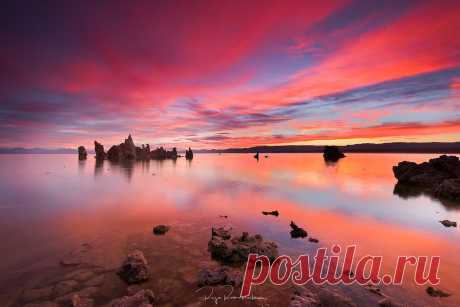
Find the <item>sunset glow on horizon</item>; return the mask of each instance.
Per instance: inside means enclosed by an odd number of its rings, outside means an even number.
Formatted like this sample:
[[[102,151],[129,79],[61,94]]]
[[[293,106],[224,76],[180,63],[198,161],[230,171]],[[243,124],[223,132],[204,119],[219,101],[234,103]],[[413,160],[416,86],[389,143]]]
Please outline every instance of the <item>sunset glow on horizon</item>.
[[[0,147],[40,147],[49,148],[85,146],[92,148],[94,139],[108,145],[119,143],[130,133],[137,144],[200,148],[228,148],[264,145],[313,144],[333,144],[342,145],[369,142],[460,142],[460,1],[287,1],[138,1],[12,2],[2,5],[1,16],[0,79]]]

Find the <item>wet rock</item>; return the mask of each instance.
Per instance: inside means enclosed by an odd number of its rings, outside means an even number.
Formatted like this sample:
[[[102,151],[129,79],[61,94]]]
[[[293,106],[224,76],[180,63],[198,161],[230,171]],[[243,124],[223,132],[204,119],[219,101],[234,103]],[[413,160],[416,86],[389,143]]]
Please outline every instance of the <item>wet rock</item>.
[[[279,212],[276,210],[274,211],[262,211],[263,216],[264,215],[268,215],[279,216]]]
[[[158,225],[153,228],[153,233],[157,235],[163,235],[167,232],[169,231],[170,227],[165,225]]]
[[[65,280],[67,281],[62,281],[57,284],[54,289],[54,292],[55,296],[61,296],[66,294],[72,291],[78,286],[78,282],[74,280]]]
[[[405,305],[398,303],[397,303],[392,300],[388,298],[383,298],[385,299],[381,299],[378,303],[378,306],[381,307],[404,307]]]
[[[243,276],[241,272],[237,270],[224,267],[220,267],[216,268],[205,268],[199,271],[198,276],[198,287],[217,285],[231,285],[237,287],[242,284]]]
[[[104,150],[104,149],[103,145],[94,140],[95,147],[96,160],[102,161],[102,160],[106,159],[107,156]]]
[[[193,152],[190,147],[188,148],[190,149],[186,150],[185,156],[187,160],[192,160],[193,158]]]
[[[95,273],[88,269],[80,269],[70,273],[65,276],[65,279],[74,280],[81,282],[85,281],[95,276]]]
[[[71,301],[71,306],[74,307],[93,307],[94,305],[94,300],[90,298],[86,297],[82,297],[76,294],[77,295],[73,295]]]
[[[456,200],[460,200],[460,178],[455,178],[457,179],[447,179],[440,183],[438,187],[436,188],[434,192],[435,196],[443,198],[446,198]]]
[[[231,235],[232,228],[227,226],[222,226],[224,227],[220,227],[216,228],[212,227],[212,237],[217,236],[215,237],[219,237],[225,240],[230,239]]]
[[[446,227],[457,227],[457,223],[454,221],[447,220],[443,220],[439,222]]]
[[[143,254],[140,250],[136,250],[131,252],[124,261],[121,267],[118,272],[118,274],[125,282],[129,284],[140,283],[144,281],[148,280],[150,275],[148,267],[148,263]]]
[[[154,295],[152,291],[147,289],[148,290],[141,290],[135,294],[130,296],[124,296],[124,297],[113,300],[109,305],[109,306],[114,307],[151,307],[154,301]]]
[[[322,307],[326,306],[343,307],[357,307],[349,298],[344,296],[336,291],[330,290],[325,288],[317,287],[300,287],[295,290],[290,302],[289,307]]]
[[[413,162],[404,161],[393,167],[393,173],[398,180],[399,190],[408,190],[401,188],[405,186],[418,188],[425,192],[441,198],[446,198],[456,200],[460,200],[460,162],[458,157],[442,155],[438,158],[428,160],[430,161],[418,164]]]
[[[86,160],[87,158],[87,152],[84,146],[79,146],[78,148],[78,152],[79,160]]]
[[[447,297],[451,296],[451,294],[440,289],[430,286],[426,288],[426,290],[427,294],[433,297]]]
[[[308,233],[303,228],[299,227],[292,221],[291,221],[290,225],[291,229],[292,229],[290,233],[292,239],[293,238],[303,238],[307,237]]]
[[[382,293],[380,288],[374,285],[370,284],[366,285],[363,287],[370,292],[379,296],[383,296],[383,293]]]
[[[228,230],[224,228],[220,228],[214,229],[213,227],[211,240],[208,243],[208,248],[213,258],[229,264],[235,264],[240,265],[247,261],[247,258],[250,253],[254,253],[267,256],[272,262],[278,255],[278,251],[276,243],[269,241],[264,241],[261,235],[250,236],[246,231],[240,236],[232,236]]]
[[[25,305],[23,306],[25,307],[59,307],[59,305],[57,303],[49,301],[43,301],[45,302],[33,303],[29,303]]]
[[[28,289],[24,290],[23,294],[22,295],[22,300],[26,302],[30,302],[33,301],[46,299],[52,296],[53,292],[53,287],[43,287],[45,288]]]
[[[345,156],[339,149],[337,146],[325,146],[323,152],[323,157],[325,161],[331,162],[335,162],[342,158],[346,157]]]
[[[101,286],[104,282],[105,276],[103,275],[98,275],[100,276],[96,276],[90,279],[84,283],[85,286],[90,287],[97,286]]]
[[[310,237],[308,240],[310,242],[315,243],[319,243],[319,240],[315,238]]]

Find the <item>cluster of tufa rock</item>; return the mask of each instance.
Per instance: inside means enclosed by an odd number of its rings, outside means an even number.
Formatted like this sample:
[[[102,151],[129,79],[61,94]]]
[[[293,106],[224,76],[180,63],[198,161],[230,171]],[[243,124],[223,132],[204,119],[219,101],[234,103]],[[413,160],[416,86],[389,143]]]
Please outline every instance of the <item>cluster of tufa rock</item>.
[[[271,261],[275,260],[278,255],[277,243],[270,241],[265,241],[259,233],[251,237],[247,232],[243,232],[241,236],[233,236],[231,233],[231,228],[223,227],[218,228],[212,228],[212,232],[211,239],[208,243],[208,247],[211,254],[214,259],[219,260],[224,263],[240,265],[246,262],[249,254],[253,253],[267,256]]]
[[[96,159],[98,161],[109,160],[113,162],[129,161],[134,160],[140,160],[144,161],[153,160],[177,159],[179,156],[176,148],[175,147],[170,151],[165,150],[163,147],[156,148],[155,150],[151,150],[149,144],[142,144],[141,147],[136,147],[130,134],[126,140],[122,143],[118,145],[113,145],[106,153],[102,144],[101,144],[96,141],[94,143],[95,147]],[[193,151],[189,148],[186,152],[186,159],[193,159]],[[86,160],[86,151],[83,146],[79,146],[79,157],[81,157],[80,152],[81,147],[84,151]]]
[[[393,167],[393,172],[398,181],[397,187],[394,189],[401,189],[405,187],[414,187],[419,188],[428,193],[440,198],[445,198],[453,200],[460,200],[460,162],[458,157],[443,155],[438,158],[430,159],[429,161],[418,164],[413,162],[404,161]]]

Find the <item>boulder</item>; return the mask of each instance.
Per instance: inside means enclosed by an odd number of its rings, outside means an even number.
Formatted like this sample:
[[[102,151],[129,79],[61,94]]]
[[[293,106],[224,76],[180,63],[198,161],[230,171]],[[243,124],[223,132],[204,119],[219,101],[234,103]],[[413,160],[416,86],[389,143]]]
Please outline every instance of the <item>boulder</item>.
[[[232,236],[227,229],[219,228],[213,228],[211,239],[207,244],[213,258],[227,264],[241,265],[246,262],[249,254],[253,253],[267,256],[271,261],[275,260],[278,255],[278,251],[277,244],[271,241],[265,241],[260,234],[250,236],[247,232],[243,232],[241,236]]]
[[[413,162],[403,161],[393,168],[394,176],[399,180],[394,190],[403,191],[410,191],[416,188],[424,192],[432,195],[436,197],[456,200],[460,200],[460,162],[458,157],[442,155],[441,156],[419,164]]]
[[[86,160],[87,158],[87,152],[84,146],[79,146],[78,149],[78,154],[79,160]]]
[[[158,225],[153,228],[153,233],[157,235],[163,235],[167,232],[169,231],[170,227],[165,225]]]
[[[131,284],[140,283],[145,281],[149,279],[150,275],[149,269],[148,267],[148,263],[142,252],[137,249],[129,254],[122,264],[121,268],[119,269],[118,274],[126,283]]]
[[[292,239],[293,238],[303,238],[307,237],[308,233],[303,228],[299,227],[292,221],[291,221],[290,225],[291,229],[292,229],[290,233]]]
[[[95,147],[95,149],[96,159],[100,161],[105,160],[107,156],[104,150],[104,149],[103,145],[94,140]]]
[[[345,155],[341,152],[337,146],[325,146],[323,152],[323,157],[325,161],[330,162],[336,162],[340,159],[345,157]]]

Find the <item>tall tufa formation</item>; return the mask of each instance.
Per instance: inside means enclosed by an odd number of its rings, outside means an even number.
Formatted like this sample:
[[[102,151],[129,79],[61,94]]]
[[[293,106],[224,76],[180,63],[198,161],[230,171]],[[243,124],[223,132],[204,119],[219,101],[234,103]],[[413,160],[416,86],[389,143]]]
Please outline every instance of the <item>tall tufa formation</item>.
[[[193,158],[193,153],[190,147],[188,148],[190,149],[186,150],[186,154],[185,156],[187,160],[192,160]]]
[[[86,160],[87,158],[87,152],[84,146],[79,146],[78,149],[78,154],[79,160]]]
[[[107,155],[104,150],[104,146],[96,141],[94,141],[95,146],[96,160],[101,161],[105,159],[106,159]]]

